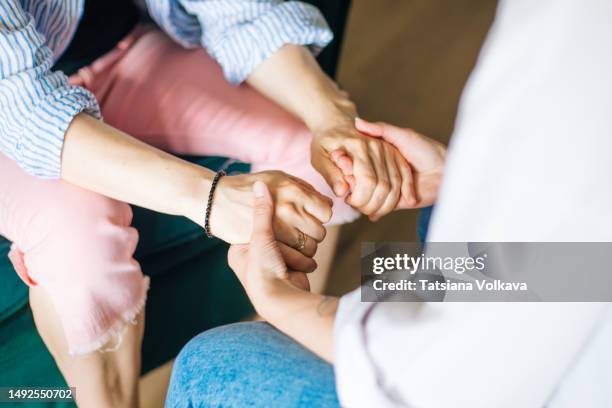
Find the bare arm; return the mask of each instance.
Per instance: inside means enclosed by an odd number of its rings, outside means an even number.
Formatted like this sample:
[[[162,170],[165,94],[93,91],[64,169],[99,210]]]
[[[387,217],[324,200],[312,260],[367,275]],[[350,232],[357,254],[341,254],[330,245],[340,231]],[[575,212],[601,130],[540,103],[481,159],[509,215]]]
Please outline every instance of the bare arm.
[[[271,324],[309,349],[327,361],[333,363],[333,330],[339,299],[335,297],[324,296],[304,291],[286,284],[284,288],[278,288],[276,292],[271,293],[267,301],[262,303],[258,310],[262,317]]]
[[[258,66],[247,79],[247,83],[294,115],[303,120],[313,133],[335,124],[343,124],[347,119],[351,120],[356,114],[355,105],[348,99],[347,94],[339,89],[336,83],[324,73],[311,53],[303,46],[288,44],[283,47]]]
[[[146,144],[85,114],[80,114],[74,119],[66,133],[62,157],[61,178],[82,187],[116,199],[167,214],[186,216],[200,225],[204,224],[203,207],[208,194],[214,173],[210,170],[185,161]]]
[[[347,203],[375,219],[393,210],[401,196],[408,199],[413,195],[408,178],[403,176],[411,170],[405,160],[397,160],[393,147],[379,139],[364,136],[355,128],[354,121],[357,114],[355,106],[344,92],[323,72],[310,52],[304,47],[296,45],[285,45],[257,67],[247,79],[247,83],[305,122],[313,134],[313,140],[311,148],[311,161],[313,166],[325,179],[337,196],[347,196]],[[354,185],[350,186],[345,180],[343,173],[332,158],[332,153],[339,150],[346,153],[353,161]]]
[[[104,195],[162,213],[185,216],[203,227],[206,205],[214,173],[210,170],[188,162],[146,144],[85,114],[80,114],[75,117],[66,133],[62,159],[61,175],[64,180]],[[312,187],[281,172],[269,172],[228,176],[221,179],[214,196],[210,224],[213,234],[230,243],[247,243],[250,235],[252,220],[252,201],[251,188],[254,181],[263,180],[271,186],[277,204],[295,209],[296,214],[275,217],[274,225],[277,230],[284,259],[292,268],[302,271],[314,270],[315,264],[311,258],[325,233],[322,223],[328,221],[332,213],[329,199],[316,192]],[[313,239],[301,253],[291,248],[297,240],[293,234],[298,228]],[[302,208],[308,208],[308,214]]]

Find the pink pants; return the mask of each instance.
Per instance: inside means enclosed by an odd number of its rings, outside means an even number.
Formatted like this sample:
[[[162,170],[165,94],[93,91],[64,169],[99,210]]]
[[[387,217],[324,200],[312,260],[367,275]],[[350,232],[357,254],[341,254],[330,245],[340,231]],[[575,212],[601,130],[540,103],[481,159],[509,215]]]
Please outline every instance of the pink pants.
[[[233,87],[223,79],[219,66],[202,50],[184,50],[155,28],[139,27],[112,51],[70,78],[71,83],[88,88],[97,96],[106,122],[150,144],[175,154],[214,155],[232,157],[252,164],[253,171],[279,169],[304,179],[326,195],[333,196],[323,179],[310,165],[310,134],[301,122],[247,86]],[[138,232],[130,227],[132,214],[128,205],[60,181],[43,180],[28,175],[9,159],[0,154],[0,234],[13,241],[10,257],[19,276],[29,285],[39,285],[50,295],[61,319],[71,354],[84,354],[100,348],[116,335],[137,315],[144,305],[148,284],[133,256],[138,239]],[[341,200],[335,199],[333,224],[355,219],[356,213]]]

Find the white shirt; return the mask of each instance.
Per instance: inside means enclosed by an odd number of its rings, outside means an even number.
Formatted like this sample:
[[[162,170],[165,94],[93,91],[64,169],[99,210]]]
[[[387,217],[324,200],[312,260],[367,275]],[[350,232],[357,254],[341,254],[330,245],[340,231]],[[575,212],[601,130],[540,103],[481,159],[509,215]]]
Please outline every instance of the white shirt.
[[[509,0],[500,2],[496,19],[462,97],[456,129],[450,144],[445,177],[430,229],[429,241],[449,242],[612,241],[612,65],[612,3],[608,0]],[[341,300],[335,327],[335,361],[338,393],[343,407],[522,407],[565,406],[555,401],[555,395],[579,407],[582,401],[562,390],[568,380],[567,390],[589,389],[576,386],[569,369],[582,355],[603,315],[610,319],[606,303],[395,303],[361,304],[358,290]],[[603,406],[611,400],[591,398]]]

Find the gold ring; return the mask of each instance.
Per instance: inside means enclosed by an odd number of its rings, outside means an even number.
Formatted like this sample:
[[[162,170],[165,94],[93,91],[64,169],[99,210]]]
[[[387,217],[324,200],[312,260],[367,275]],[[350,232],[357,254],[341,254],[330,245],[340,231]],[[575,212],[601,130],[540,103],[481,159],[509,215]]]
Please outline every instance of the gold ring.
[[[295,246],[295,250],[296,249],[300,251],[304,249],[305,247],[306,240],[305,235],[303,232],[298,230],[298,234],[297,241]]]

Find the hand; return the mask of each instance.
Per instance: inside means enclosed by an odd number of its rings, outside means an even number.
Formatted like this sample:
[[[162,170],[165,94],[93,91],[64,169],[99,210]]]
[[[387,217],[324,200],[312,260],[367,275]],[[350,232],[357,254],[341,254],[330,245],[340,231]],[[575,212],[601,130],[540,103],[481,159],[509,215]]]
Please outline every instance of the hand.
[[[326,125],[316,128],[311,148],[311,160],[314,168],[321,173],[333,190],[336,195],[343,196],[348,193],[346,202],[371,218],[379,218],[396,208],[397,203],[402,196],[409,202],[410,180],[410,167],[397,151],[397,150],[380,138],[373,138],[362,134],[355,127],[352,111],[349,106],[344,110],[345,114],[339,114],[333,119],[327,121]],[[340,151],[351,160],[351,172],[353,184],[350,187],[342,171],[334,160],[333,153]]]
[[[256,181],[263,181],[269,186],[275,205],[275,213],[273,225],[275,235],[279,241],[279,247],[284,259],[292,269],[309,272],[316,268],[316,263],[312,258],[316,252],[318,244],[324,239],[326,232],[323,224],[331,218],[332,201],[318,192],[305,181],[279,171],[268,171],[260,173],[222,177],[215,192],[211,213],[210,226],[212,234],[232,244],[243,244],[249,242],[253,224],[253,202],[252,187]],[[304,234],[303,248],[299,249],[300,231]]]
[[[283,256],[273,231],[274,205],[270,192],[264,183],[258,181],[253,185],[254,201],[253,229],[249,245],[231,245],[228,255],[228,261],[243,286],[257,313],[274,326],[329,362],[333,362],[333,330],[339,299],[310,293],[306,274],[292,271],[283,261]]]
[[[252,187],[254,198],[252,234],[248,245],[232,245],[228,253],[228,261],[230,266],[234,271],[245,289],[259,314],[266,309],[266,304],[280,292],[293,288],[309,291],[308,280],[305,273],[289,271],[285,263],[281,248],[276,238],[273,227],[275,206],[270,192],[265,184],[257,180]]]
[[[314,135],[311,147],[311,164],[324,177],[331,188],[338,197],[344,197],[349,191],[349,187],[344,178],[342,173],[331,159],[331,152],[341,148],[355,163],[356,186],[346,199],[347,203],[364,213],[380,215],[392,211],[401,192],[401,173],[410,170],[403,161],[398,163],[390,158],[394,156],[384,142],[362,135],[355,129],[354,120],[356,113],[355,105],[349,100],[347,93],[341,90],[335,82],[325,75],[310,52],[305,47],[293,45],[285,45],[260,65],[249,77],[247,82],[257,90],[302,120]]]
[[[358,118],[355,122],[358,130],[370,136],[383,139],[394,146],[405,160],[409,163],[411,170],[409,177],[410,191],[407,198],[403,194],[397,205],[397,209],[419,208],[432,205],[436,199],[443,175],[446,152],[446,147],[442,144],[418,133],[411,129],[401,128],[381,122],[373,123]],[[339,152],[333,152],[332,156],[337,164],[342,170],[349,184],[353,184],[352,163],[349,157]]]

